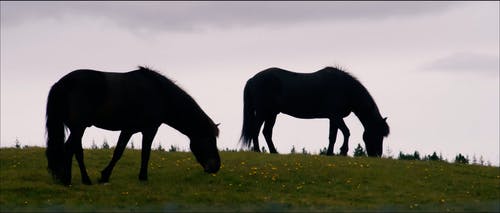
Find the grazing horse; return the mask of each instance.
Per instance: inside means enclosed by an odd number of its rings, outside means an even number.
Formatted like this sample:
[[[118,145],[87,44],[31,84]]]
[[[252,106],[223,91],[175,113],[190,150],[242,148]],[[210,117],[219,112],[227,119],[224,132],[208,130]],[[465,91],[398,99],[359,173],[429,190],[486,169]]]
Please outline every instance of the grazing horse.
[[[270,68],[258,73],[247,81],[244,90],[244,112],[241,139],[244,146],[250,147],[253,140],[253,151],[260,152],[258,138],[261,127],[264,123],[263,134],[271,153],[277,153],[272,140],[272,134],[277,115],[281,112],[299,118],[307,119],[316,118],[326,118],[330,120],[329,144],[326,155],[332,155],[338,129],[344,134],[344,140],[340,154],[346,156],[348,151],[348,139],[351,133],[342,119],[352,112],[358,117],[364,128],[363,138],[367,152],[369,156],[382,156],[383,138],[389,134],[389,128],[386,122],[386,118],[382,118],[373,99],[365,87],[355,77],[337,68],[327,67],[314,73],[297,73],[277,68]]]
[[[46,120],[47,142],[46,156],[48,161],[48,168],[53,177],[65,185],[71,185],[71,171],[73,154],[77,157],[83,184],[92,184],[85,168],[81,139],[87,127],[94,126],[109,130],[121,130],[119,138],[111,160],[106,168],[102,170],[99,182],[109,182],[109,178],[115,165],[122,155],[131,136],[138,132],[142,132],[141,166],[139,176],[139,180],[147,180],[147,172],[152,142],[159,126],[164,123],[179,131],[190,139],[190,148],[195,157],[207,173],[216,173],[220,167],[220,159],[216,143],[216,139],[219,133],[217,125],[209,118],[192,97],[170,80],[157,72],[140,66],[138,70],[125,73],[115,73],[90,70],[76,70],[63,77],[50,88],[46,109]],[[65,143],[65,127],[71,131]]]

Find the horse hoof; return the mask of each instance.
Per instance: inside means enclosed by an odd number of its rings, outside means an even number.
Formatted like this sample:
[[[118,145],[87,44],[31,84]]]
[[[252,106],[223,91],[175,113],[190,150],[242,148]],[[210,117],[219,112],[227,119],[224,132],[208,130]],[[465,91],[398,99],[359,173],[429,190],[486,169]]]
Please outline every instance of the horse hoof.
[[[89,180],[85,180],[81,182],[84,184],[87,185],[92,185],[92,182]]]

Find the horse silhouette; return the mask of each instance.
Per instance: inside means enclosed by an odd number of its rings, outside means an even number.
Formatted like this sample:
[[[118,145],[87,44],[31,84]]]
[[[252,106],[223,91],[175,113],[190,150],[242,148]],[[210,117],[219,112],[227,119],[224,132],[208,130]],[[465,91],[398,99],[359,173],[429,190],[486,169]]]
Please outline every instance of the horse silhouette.
[[[76,70],[64,76],[51,87],[48,97],[46,112],[47,147],[46,152],[49,171],[55,179],[66,185],[71,184],[71,175],[72,159],[74,154],[79,165],[83,184],[92,184],[84,166],[82,143],[81,139],[87,127],[94,126],[104,129],[121,131],[113,156],[107,167],[101,173],[100,182],[109,182],[109,178],[115,165],[122,155],[131,136],[138,132],[142,133],[141,165],[139,175],[139,180],[147,180],[147,172],[152,142],[159,126],[164,123],[176,129],[189,138],[191,151],[204,170],[209,173],[216,173],[220,167],[220,159],[216,143],[216,138],[219,133],[218,127],[214,123],[188,94],[170,80],[157,72],[140,66],[138,70],[125,73],[115,73],[90,70]],[[65,127],[71,131],[65,143]]]
[[[382,156],[383,138],[389,134],[389,127],[386,122],[386,118],[382,118],[375,102],[367,90],[358,80],[348,73],[337,68],[327,67],[314,73],[297,73],[278,68],[270,68],[258,73],[247,81],[244,90],[244,112],[241,139],[243,146],[250,147],[253,141],[253,151],[260,152],[258,137],[261,127],[264,123],[263,134],[271,153],[278,153],[272,141],[273,126],[279,113],[284,113],[297,118],[309,119],[314,118],[329,118],[329,143],[326,155],[333,155],[333,149],[336,139],[338,128],[344,134],[344,141],[340,151],[340,155],[347,155],[350,132],[343,120],[347,116],[352,112],[358,117],[364,128],[363,138],[368,156]]]

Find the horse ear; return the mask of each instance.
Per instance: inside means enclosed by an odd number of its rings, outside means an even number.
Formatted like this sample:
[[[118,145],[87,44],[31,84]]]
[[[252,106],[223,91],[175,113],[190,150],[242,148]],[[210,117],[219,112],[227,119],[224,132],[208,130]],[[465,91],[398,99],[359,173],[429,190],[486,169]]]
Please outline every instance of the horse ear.
[[[222,123],[217,123],[216,125],[217,127]]]
[[[386,121],[387,119],[387,117],[386,117],[382,120]]]

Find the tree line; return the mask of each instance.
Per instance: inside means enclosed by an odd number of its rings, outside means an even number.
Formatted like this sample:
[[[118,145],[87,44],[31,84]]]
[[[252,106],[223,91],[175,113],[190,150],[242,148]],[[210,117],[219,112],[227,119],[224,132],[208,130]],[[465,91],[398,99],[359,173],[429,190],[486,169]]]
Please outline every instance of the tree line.
[[[415,151],[411,154],[400,151],[398,157],[395,159],[402,160],[409,160],[432,161],[437,161],[448,162],[448,160],[444,159],[440,152],[439,156],[435,151],[432,154],[421,156],[419,152]],[[485,162],[483,156],[480,156],[479,159],[474,155],[471,160],[468,156],[463,155],[459,152],[451,163],[464,164],[474,164],[479,165],[492,166],[490,161]],[[182,150],[177,146],[171,144],[167,151],[159,142],[157,147],[151,149],[166,152],[186,152],[186,150]],[[367,157],[367,154],[363,147],[358,143],[357,147],[353,150],[353,157]],[[109,144],[105,138],[100,148],[95,142],[95,140],[92,141],[91,149],[109,149],[113,148]],[[305,146],[298,152],[293,144],[289,154],[302,154],[309,155],[313,154],[305,149]],[[247,151],[241,148],[239,150],[226,148],[220,151],[233,152],[240,152]],[[22,147],[20,142],[17,138],[15,141],[15,148],[21,149]],[[326,147],[319,150],[319,155],[326,155],[327,151]],[[130,144],[130,149],[136,149],[132,140]],[[261,149],[264,154],[268,152],[264,145]],[[393,159],[394,157],[390,155],[382,157]],[[22,148],[28,148],[26,145]]]

